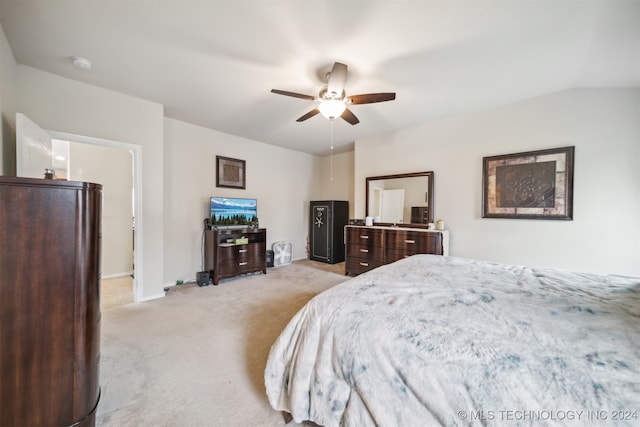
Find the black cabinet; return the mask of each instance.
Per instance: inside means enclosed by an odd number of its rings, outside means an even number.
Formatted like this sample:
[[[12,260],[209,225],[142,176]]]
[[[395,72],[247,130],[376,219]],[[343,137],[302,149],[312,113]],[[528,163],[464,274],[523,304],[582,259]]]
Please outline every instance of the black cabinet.
[[[348,222],[349,210],[348,201],[314,201],[310,202],[309,241],[310,248],[309,249],[310,259],[331,264],[342,262],[345,260],[344,229]]]

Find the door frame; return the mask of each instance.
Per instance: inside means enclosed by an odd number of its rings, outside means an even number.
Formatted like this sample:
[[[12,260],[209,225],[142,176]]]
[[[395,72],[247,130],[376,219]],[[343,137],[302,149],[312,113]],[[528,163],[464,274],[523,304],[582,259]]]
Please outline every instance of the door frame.
[[[65,140],[72,142],[82,143],[114,148],[124,149],[133,153],[133,176],[134,206],[133,213],[135,220],[135,229],[133,235],[133,242],[134,248],[133,255],[134,259],[133,292],[134,302],[138,302],[142,300],[143,266],[143,243],[142,188],[142,148],[140,145],[111,140],[101,138],[91,137],[56,131],[46,130],[54,139]]]

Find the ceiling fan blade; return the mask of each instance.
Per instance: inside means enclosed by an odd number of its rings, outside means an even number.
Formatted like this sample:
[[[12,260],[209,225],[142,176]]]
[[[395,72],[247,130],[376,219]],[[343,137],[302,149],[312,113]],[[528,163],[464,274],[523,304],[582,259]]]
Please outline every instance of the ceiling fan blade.
[[[301,122],[306,120],[316,115],[320,112],[320,111],[316,108],[312,110],[300,117],[296,120],[297,122]]]
[[[337,62],[335,62],[331,71],[329,74],[327,88],[327,94],[331,97],[337,98],[341,98],[343,93],[346,80],[347,72],[347,65]]]
[[[345,109],[341,116],[342,120],[343,119],[352,125],[355,125],[359,123],[359,119],[348,109]]]
[[[275,89],[272,89],[271,92],[277,94],[294,97],[302,99],[314,101],[315,97],[313,96],[287,91]]]
[[[353,105],[374,103],[395,100],[396,96],[396,93],[374,93],[370,94],[353,95],[348,97]]]

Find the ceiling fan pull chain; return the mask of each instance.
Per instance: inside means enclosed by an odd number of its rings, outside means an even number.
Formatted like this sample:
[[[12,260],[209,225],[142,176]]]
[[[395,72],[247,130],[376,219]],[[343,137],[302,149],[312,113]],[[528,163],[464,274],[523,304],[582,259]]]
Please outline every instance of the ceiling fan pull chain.
[[[334,132],[333,127],[334,123],[334,119],[330,119],[331,133],[331,137],[330,158],[330,181],[333,181],[333,159],[334,139]]]

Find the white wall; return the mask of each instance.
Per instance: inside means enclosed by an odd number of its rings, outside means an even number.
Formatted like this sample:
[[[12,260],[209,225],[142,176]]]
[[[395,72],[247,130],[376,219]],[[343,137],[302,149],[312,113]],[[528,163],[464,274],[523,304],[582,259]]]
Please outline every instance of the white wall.
[[[203,221],[208,215],[208,203],[211,196],[256,198],[260,226],[267,229],[267,244],[270,249],[273,242],[285,240],[293,242],[294,259],[306,258],[309,202],[312,198],[322,169],[318,157],[261,143],[175,120],[166,118],[164,131],[165,209],[165,253],[164,276],[167,281],[194,279],[195,273],[202,270],[202,245]],[[246,189],[216,188],[215,161],[216,155],[246,160]]]
[[[2,27],[0,27],[0,136],[0,175],[15,175],[15,132],[16,76],[17,64]]]
[[[139,288],[138,298],[145,299],[163,296],[164,281],[162,273],[164,267],[163,232],[164,223],[163,154],[163,106],[158,104],[89,85],[20,65],[18,69],[18,95],[17,110],[25,114],[45,129],[89,137],[98,138],[142,146],[142,160],[141,170],[142,180],[142,228],[137,230],[142,235],[143,259],[136,262],[136,278]]]
[[[130,275],[133,270],[133,247],[132,226],[133,154],[126,149],[74,142],[69,142],[70,160],[69,179],[74,181],[95,182],[102,184],[102,236],[101,240],[102,248],[101,277],[106,278]]]
[[[442,218],[451,233],[451,255],[508,263],[556,267],[590,272],[640,275],[640,89],[565,91],[502,107],[431,122],[392,134],[355,142],[355,205],[357,217],[364,217],[364,182],[366,176],[429,170],[434,170],[435,219]],[[574,221],[496,219],[481,219],[482,157],[575,145]]]

